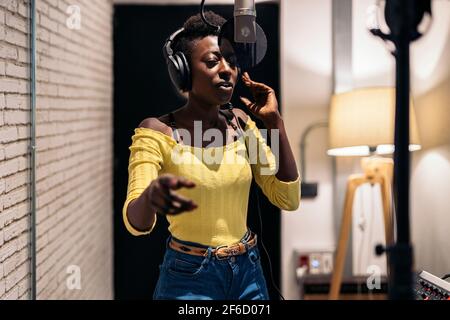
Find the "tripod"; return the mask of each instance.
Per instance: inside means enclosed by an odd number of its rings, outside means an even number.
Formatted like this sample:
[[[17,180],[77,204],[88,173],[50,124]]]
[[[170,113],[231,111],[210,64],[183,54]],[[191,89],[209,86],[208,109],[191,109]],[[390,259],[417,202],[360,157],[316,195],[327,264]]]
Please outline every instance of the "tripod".
[[[391,41],[395,46],[394,56],[396,60],[396,101],[395,124],[394,183],[394,202],[397,224],[396,242],[390,246],[377,246],[376,250],[379,255],[386,252],[389,258],[391,274],[389,278],[389,299],[413,299],[412,283],[413,279],[412,269],[413,259],[413,250],[410,240],[409,197],[409,172],[410,168],[409,149],[409,103],[410,81],[410,43],[420,38],[422,34],[418,27],[426,13],[431,17],[431,0],[411,0],[407,1],[397,0],[386,0],[384,16],[391,33],[386,35],[379,29],[369,30],[375,35],[386,41]]]
[[[361,165],[364,171],[364,174],[356,174],[352,175],[348,178],[346,195],[338,245],[335,258],[334,269],[332,276],[329,297],[330,301],[338,299],[342,281],[342,277],[350,230],[352,223],[352,212],[355,193],[358,187],[366,183],[375,184],[379,184],[381,188],[382,197],[385,234],[385,241],[387,246],[391,245],[394,241],[393,226],[393,217],[391,209],[391,184],[393,168],[393,159],[376,157],[371,157],[361,159]]]

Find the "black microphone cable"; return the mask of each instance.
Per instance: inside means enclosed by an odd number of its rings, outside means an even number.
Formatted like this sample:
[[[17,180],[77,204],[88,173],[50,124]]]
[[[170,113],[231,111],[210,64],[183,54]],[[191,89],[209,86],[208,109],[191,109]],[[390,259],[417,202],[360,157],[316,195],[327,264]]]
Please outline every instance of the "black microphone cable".
[[[213,29],[218,30],[216,31],[220,30],[220,27],[212,24],[208,21],[207,20],[204,13],[204,6],[205,0],[202,0],[201,3],[200,8],[200,12],[202,20],[204,23]]]
[[[257,185],[255,188],[251,188],[251,189],[255,189],[254,192],[256,194],[256,198],[257,208],[259,220],[259,228],[260,226],[259,235],[261,245],[264,251],[268,261],[271,281],[273,288],[275,289],[282,300],[285,300],[284,296],[281,294],[280,289],[276,286],[273,275],[273,268],[271,262],[270,255],[264,243],[263,238],[263,225],[261,212],[259,200],[259,191]],[[242,137],[245,139],[243,130],[241,126],[239,121],[234,113],[234,112],[231,111],[233,108],[232,104],[228,104],[228,108],[229,110],[233,115],[238,125],[241,132]],[[247,154],[249,159],[250,159],[250,157],[248,153],[248,148],[246,147]]]
[[[261,243],[262,247],[266,255],[269,265],[270,274],[271,280],[272,285],[282,300],[285,300],[284,296],[281,294],[280,289],[276,286],[273,275],[273,271],[270,256],[267,249],[264,244],[263,239],[262,232],[263,226],[262,221],[262,217],[259,202],[259,190],[256,188],[255,192],[256,196],[256,200],[258,211],[260,226],[259,235],[260,233]]]

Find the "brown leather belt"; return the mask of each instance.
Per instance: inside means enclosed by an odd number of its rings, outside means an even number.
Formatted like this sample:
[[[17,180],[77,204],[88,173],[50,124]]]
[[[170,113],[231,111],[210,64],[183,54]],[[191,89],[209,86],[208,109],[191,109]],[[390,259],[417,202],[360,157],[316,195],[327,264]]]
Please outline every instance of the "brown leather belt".
[[[253,247],[257,244],[257,236],[253,233],[251,233],[250,237],[245,243],[241,242],[232,245],[226,246],[220,246],[215,248],[211,250],[211,253],[216,256],[217,259],[225,259],[229,257],[244,254],[249,249]],[[188,245],[179,242],[172,238],[170,239],[169,245],[171,249],[188,254],[199,256],[206,256],[208,251],[207,249]]]

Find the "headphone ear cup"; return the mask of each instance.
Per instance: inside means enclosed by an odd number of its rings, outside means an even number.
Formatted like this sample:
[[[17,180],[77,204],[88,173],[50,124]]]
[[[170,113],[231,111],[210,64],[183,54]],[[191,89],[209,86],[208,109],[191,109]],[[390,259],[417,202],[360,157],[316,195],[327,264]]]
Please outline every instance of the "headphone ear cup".
[[[172,81],[172,82],[179,91],[181,88],[182,80],[182,76],[180,71],[179,60],[174,56],[169,56],[168,59],[168,69],[169,75]]]
[[[181,52],[177,52],[175,55],[177,58],[178,63],[179,61],[181,80],[182,78],[182,86],[179,88],[183,90],[187,90],[187,91],[191,89],[191,76],[190,69],[186,56]]]

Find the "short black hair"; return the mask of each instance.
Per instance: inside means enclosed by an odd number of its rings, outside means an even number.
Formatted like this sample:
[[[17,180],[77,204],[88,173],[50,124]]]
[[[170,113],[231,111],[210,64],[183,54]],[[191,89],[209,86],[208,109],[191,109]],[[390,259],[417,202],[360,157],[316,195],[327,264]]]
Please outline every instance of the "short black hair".
[[[188,18],[185,22],[183,26],[184,30],[175,38],[173,43],[172,48],[175,52],[183,52],[190,63],[192,49],[192,45],[195,40],[199,40],[205,37],[210,36],[218,36],[220,32],[217,28],[213,28],[204,23],[199,12],[199,14],[194,15]],[[223,17],[217,14],[212,11],[206,11],[205,16],[206,20],[211,24],[215,26],[221,27],[226,21]]]

